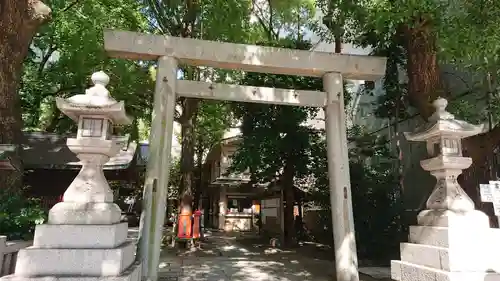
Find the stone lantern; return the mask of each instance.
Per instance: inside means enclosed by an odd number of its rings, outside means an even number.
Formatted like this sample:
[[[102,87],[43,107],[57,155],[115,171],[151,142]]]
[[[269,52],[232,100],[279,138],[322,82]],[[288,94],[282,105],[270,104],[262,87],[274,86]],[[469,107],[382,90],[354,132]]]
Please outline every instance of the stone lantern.
[[[113,194],[104,175],[102,167],[110,158],[118,153],[121,148],[116,142],[111,139],[113,124],[130,124],[131,120],[125,113],[124,102],[118,102],[111,97],[106,87],[110,78],[103,72],[98,72],[93,74],[91,78],[94,86],[81,95],[76,95],[67,99],[57,98],[56,102],[59,109],[73,120],[79,124],[76,138],[68,138],[67,143],[68,148],[78,156],[82,164],[82,168],[75,179],[64,193],[63,200],[51,209],[49,215],[49,221],[54,224],[78,224],[82,223],[95,224],[106,224],[119,222],[121,215],[121,211],[113,201]],[[76,207],[74,203],[86,203],[85,208]]]
[[[423,169],[430,172],[437,180],[436,186],[427,201],[426,205],[429,210],[448,210],[460,212],[465,212],[474,210],[474,203],[457,182],[457,177],[472,164],[472,159],[467,157],[462,157],[462,151],[461,140],[468,137],[479,134],[483,131],[483,125],[478,126],[470,124],[464,121],[456,120],[453,115],[446,111],[447,100],[440,98],[434,101],[435,112],[429,119],[429,123],[414,133],[404,133],[408,141],[415,141],[426,142],[427,152],[431,158],[421,161],[421,165]]]
[[[106,88],[109,78],[104,72],[96,72],[91,78],[94,85],[83,94],[74,96],[67,99],[57,98],[56,102],[59,109],[78,124],[77,138],[67,138],[67,146],[81,161],[81,169],[64,194],[63,201],[55,205],[49,212],[48,223],[36,226],[33,246],[19,251],[14,275],[3,277],[1,281],[10,280],[21,280],[40,281],[49,279],[70,281],[91,280],[138,281],[140,277],[140,262],[135,262],[135,244],[131,241],[127,241],[127,222],[120,222],[121,210],[113,201],[113,194],[104,176],[103,165],[119,152],[121,146],[111,136],[113,124],[130,124],[131,120],[125,113],[124,103],[113,99]]]
[[[434,101],[435,112],[429,119],[429,123],[413,133],[404,134],[409,141],[426,142],[428,155],[432,158],[420,161],[423,169],[430,172],[437,179],[437,183],[427,201],[427,209],[420,212],[417,217],[418,225],[409,226],[409,243],[401,243],[401,260],[391,261],[391,274],[393,280],[404,281],[410,281],[465,280],[469,281],[500,280],[500,273],[492,272],[493,269],[499,272],[500,264],[495,256],[500,248],[500,241],[497,237],[499,233],[489,227],[489,218],[482,212],[474,209],[474,203],[457,182],[457,177],[472,164],[472,159],[462,156],[461,139],[483,133],[483,125],[476,126],[460,120],[456,120],[453,115],[446,111],[447,102],[443,97]]]

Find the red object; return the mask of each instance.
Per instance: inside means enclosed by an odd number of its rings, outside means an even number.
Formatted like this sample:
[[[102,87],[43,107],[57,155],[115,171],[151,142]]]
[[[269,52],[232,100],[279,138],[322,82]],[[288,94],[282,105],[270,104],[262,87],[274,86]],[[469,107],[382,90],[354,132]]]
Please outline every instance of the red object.
[[[179,214],[178,225],[178,229],[177,238],[182,239],[188,239],[192,238],[192,216],[191,212],[187,211],[183,212],[183,213]]]
[[[194,213],[193,220],[193,238],[196,239],[200,238],[201,234],[201,228],[200,230],[201,220],[201,216],[202,214],[200,210],[196,210]]]

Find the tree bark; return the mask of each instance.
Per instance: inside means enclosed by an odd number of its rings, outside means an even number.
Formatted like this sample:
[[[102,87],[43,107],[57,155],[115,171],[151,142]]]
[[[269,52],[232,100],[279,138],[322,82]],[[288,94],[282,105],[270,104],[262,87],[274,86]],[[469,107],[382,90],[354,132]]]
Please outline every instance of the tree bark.
[[[196,167],[196,185],[193,198],[194,198],[194,202],[193,206],[195,209],[199,209],[202,207],[200,203],[201,197],[202,197],[203,177],[203,154],[204,150],[203,145],[203,140],[199,136],[196,146],[197,146],[196,153],[197,160]]]
[[[199,100],[187,98],[182,101],[183,112],[179,120],[181,124],[181,140],[182,138],[181,147],[181,162],[180,169],[181,175],[180,190],[179,194],[180,198],[180,212],[190,212],[192,209],[193,194],[194,172],[195,136],[194,130],[195,114],[198,109]]]
[[[294,246],[296,243],[295,239],[296,235],[294,212],[295,196],[294,178],[294,174],[295,174],[293,165],[285,164],[282,183],[282,187],[284,191],[284,195],[286,203],[284,212],[285,228],[285,245],[288,247]]]
[[[417,108],[421,116],[426,120],[431,116],[434,110],[430,104],[441,94],[441,84],[440,75],[437,58],[436,35],[433,31],[430,24],[423,22],[411,28],[409,27],[404,28],[405,32],[407,58],[408,92],[409,99],[413,106]]]
[[[17,91],[18,91],[22,69],[23,62],[28,53],[31,41],[38,27],[50,18],[51,10],[43,2],[36,0],[4,0],[0,2],[0,122],[0,144],[5,144],[20,145],[22,136],[22,122],[20,100]],[[12,170],[0,170],[0,187],[19,189],[22,187],[22,162],[20,158],[20,146],[11,157],[11,163],[18,169]]]

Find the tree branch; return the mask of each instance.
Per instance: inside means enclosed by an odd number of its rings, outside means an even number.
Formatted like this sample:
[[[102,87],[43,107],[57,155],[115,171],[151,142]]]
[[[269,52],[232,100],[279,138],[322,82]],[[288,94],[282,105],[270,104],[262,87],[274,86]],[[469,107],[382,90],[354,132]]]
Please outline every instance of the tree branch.
[[[62,12],[65,12],[77,5],[81,0],[75,0],[63,9]]]
[[[37,73],[38,77],[41,78],[42,73],[45,66],[53,53],[53,52],[57,50],[57,47],[51,43],[51,44],[47,52],[43,57],[40,63]]]
[[[253,0],[252,3],[253,3],[253,7],[257,9],[258,13],[258,14],[255,15],[261,26],[268,35],[268,39],[271,40],[276,36],[272,26],[272,18],[270,17],[269,21],[271,25],[269,27],[264,21],[264,12],[261,7],[257,4],[255,0]]]

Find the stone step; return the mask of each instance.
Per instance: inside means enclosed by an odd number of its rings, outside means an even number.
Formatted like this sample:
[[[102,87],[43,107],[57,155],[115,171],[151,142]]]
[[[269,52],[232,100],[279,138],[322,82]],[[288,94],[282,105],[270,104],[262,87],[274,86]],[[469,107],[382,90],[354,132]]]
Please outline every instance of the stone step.
[[[127,233],[128,227],[127,223],[117,223],[119,224],[105,225],[55,225],[47,224],[37,225],[35,231],[33,246],[37,248],[70,249],[76,249],[85,248],[89,249],[98,248],[113,248],[117,247],[125,242],[127,238]]]
[[[136,281],[141,280],[141,267],[142,267],[140,262],[135,262],[121,274],[117,276],[106,276],[102,277],[96,276],[34,276],[28,277],[17,275],[11,275],[5,276],[0,278],[1,281]]]
[[[461,246],[465,243],[477,243],[482,241],[477,241],[477,237],[486,237],[496,233],[500,234],[500,232],[494,231],[498,229],[476,229],[472,228],[465,231],[461,229],[455,229],[446,227],[430,226],[416,226],[414,225],[409,227],[409,242],[418,244],[422,244],[443,247],[450,247]]]
[[[393,260],[391,263],[391,279],[397,281],[500,281],[500,273],[492,272],[475,272],[471,271],[451,272],[410,263],[403,261]]]
[[[128,241],[118,247],[107,249],[51,249],[31,247],[23,249],[19,251],[16,265],[15,274],[21,276],[45,276],[49,275],[90,276],[118,276],[134,262],[135,246],[131,241]]]
[[[448,271],[485,271],[491,268],[492,262],[489,261],[487,254],[482,247],[471,247],[471,245],[465,244],[458,248],[454,248],[452,252],[448,248],[429,245],[407,243],[401,243],[401,261],[437,269]]]
[[[449,227],[418,226],[413,225],[409,227],[409,242],[411,243],[422,244],[440,247],[449,247]]]

